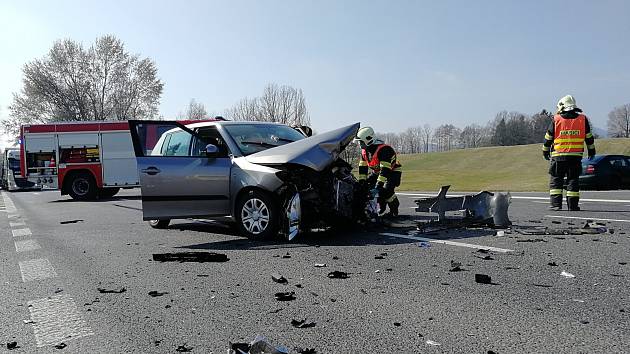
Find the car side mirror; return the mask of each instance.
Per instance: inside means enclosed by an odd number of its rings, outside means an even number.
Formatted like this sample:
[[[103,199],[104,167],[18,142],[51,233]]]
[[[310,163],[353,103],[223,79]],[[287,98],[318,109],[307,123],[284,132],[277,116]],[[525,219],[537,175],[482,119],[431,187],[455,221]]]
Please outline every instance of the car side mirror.
[[[218,155],[219,150],[217,146],[213,144],[207,144],[205,148],[205,151],[206,157],[211,158],[216,158]]]
[[[297,125],[299,126],[294,126],[294,130],[295,129],[299,131],[307,137],[311,137],[313,134],[312,128],[308,127],[310,126],[302,125]]]

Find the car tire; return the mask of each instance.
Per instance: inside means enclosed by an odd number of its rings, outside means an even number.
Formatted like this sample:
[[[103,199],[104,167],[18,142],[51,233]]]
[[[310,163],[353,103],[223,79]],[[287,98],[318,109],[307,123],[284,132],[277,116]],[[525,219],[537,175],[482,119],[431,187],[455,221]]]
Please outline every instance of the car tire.
[[[165,220],[149,220],[148,223],[152,228],[157,229],[165,229],[169,227],[170,221],[171,220],[167,219]]]
[[[278,209],[274,201],[269,194],[255,190],[251,190],[238,200],[235,212],[235,217],[238,229],[241,234],[251,239],[267,239],[276,235],[277,229],[277,213]]]
[[[92,200],[96,198],[98,191],[94,177],[90,173],[86,172],[80,172],[75,174],[69,182],[69,186],[68,191],[70,196],[75,200],[81,201]]]
[[[111,198],[117,194],[120,190],[120,188],[101,188],[99,192],[99,197],[104,198]]]

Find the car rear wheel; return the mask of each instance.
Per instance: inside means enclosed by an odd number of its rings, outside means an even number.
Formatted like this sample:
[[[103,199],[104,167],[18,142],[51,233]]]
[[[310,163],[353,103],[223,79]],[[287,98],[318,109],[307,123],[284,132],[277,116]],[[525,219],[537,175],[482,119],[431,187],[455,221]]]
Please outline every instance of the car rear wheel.
[[[254,239],[265,239],[275,235],[277,228],[277,208],[271,197],[267,194],[260,191],[252,190],[238,200],[236,212],[237,225],[240,233],[249,238]]]
[[[149,220],[148,222],[151,227],[157,229],[165,229],[169,226],[170,222],[170,220],[166,219],[168,220]]]
[[[84,172],[79,172],[73,176],[69,183],[70,183],[69,194],[73,199],[82,201],[87,200],[92,200],[96,198],[98,192],[95,179],[90,173]]]

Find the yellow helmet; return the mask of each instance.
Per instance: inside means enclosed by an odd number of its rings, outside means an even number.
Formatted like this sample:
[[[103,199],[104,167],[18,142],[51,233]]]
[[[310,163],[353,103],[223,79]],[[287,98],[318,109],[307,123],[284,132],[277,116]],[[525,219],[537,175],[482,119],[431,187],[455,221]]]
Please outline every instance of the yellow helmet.
[[[359,142],[366,146],[373,144],[375,140],[376,140],[374,134],[375,136],[374,130],[370,127],[364,127],[359,129],[356,136],[354,140],[355,142]]]
[[[566,95],[559,100],[557,104],[557,113],[559,113],[573,110],[573,109],[577,108],[576,103],[574,97],[570,95]]]

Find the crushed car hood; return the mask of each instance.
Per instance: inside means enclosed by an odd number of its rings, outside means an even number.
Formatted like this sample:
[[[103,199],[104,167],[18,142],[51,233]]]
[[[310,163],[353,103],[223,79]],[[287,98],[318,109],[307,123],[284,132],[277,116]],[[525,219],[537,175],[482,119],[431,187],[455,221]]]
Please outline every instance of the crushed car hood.
[[[296,164],[308,167],[318,172],[323,170],[338,159],[339,155],[354,138],[360,126],[359,122],[351,125],[321,134],[280,146],[272,148],[247,156],[246,159],[251,163],[270,166],[288,164]]]

